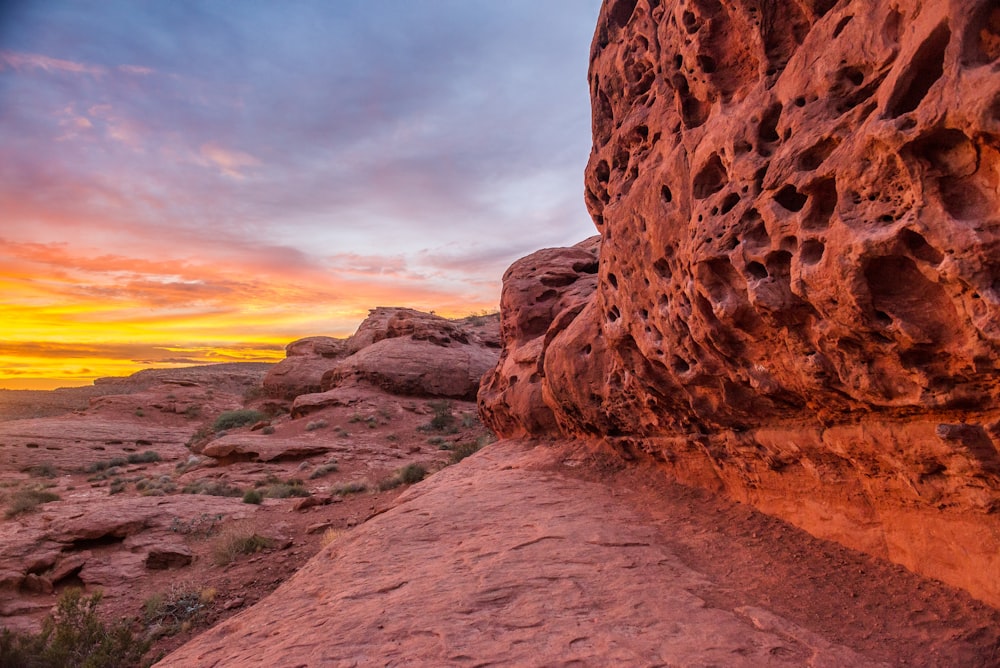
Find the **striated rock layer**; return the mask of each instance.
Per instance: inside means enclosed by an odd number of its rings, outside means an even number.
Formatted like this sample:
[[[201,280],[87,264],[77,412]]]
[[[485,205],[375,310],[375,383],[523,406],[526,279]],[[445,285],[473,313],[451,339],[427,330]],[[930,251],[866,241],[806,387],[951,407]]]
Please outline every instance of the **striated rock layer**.
[[[606,438],[626,453],[646,452],[679,477],[755,505],[809,530],[949,582],[997,606],[1000,597],[1000,172],[1000,8],[988,1],[820,0],[763,3],[752,0],[606,0],[595,35],[590,72],[594,145],[586,176],[586,201],[601,236],[598,269],[578,262],[585,249],[545,250],[515,264],[505,277],[502,362],[480,391],[481,410],[498,434]]]

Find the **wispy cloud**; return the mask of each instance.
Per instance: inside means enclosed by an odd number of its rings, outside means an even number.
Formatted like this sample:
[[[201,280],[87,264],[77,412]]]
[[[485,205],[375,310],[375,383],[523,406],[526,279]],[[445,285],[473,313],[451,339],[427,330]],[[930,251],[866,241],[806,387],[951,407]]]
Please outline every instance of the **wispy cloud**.
[[[243,179],[245,168],[257,166],[261,164],[259,159],[245,152],[223,148],[212,141],[201,145],[199,151],[203,164],[209,163],[215,166],[222,173],[235,179]]]
[[[39,69],[49,73],[60,72],[98,76],[105,74],[106,70],[102,67],[85,63],[55,58],[40,54],[32,53],[21,53],[10,51],[0,51],[0,71],[6,67],[18,70],[26,70]]]

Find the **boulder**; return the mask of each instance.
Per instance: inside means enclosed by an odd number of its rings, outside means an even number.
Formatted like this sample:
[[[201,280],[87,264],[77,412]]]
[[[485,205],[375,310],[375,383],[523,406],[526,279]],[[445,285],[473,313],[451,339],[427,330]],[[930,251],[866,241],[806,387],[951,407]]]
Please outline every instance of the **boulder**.
[[[1000,214],[1000,78],[997,74],[1000,10],[986,1],[761,3],[736,0],[701,2],[605,1],[592,46],[590,74],[594,145],[585,176],[587,204],[601,237],[597,288],[573,316],[536,311],[540,278],[531,291],[505,287],[503,362],[481,393],[484,417],[502,435],[609,439],[627,456],[645,452],[681,478],[757,505],[820,535],[863,549],[961,587],[1000,605],[1000,549],[1000,382]],[[520,384],[530,368],[545,407],[529,411],[552,419],[515,419],[505,404],[520,405],[508,386]],[[527,332],[550,332],[529,351],[515,325],[531,312],[541,317]],[[512,287],[526,275],[521,264],[506,277]]]

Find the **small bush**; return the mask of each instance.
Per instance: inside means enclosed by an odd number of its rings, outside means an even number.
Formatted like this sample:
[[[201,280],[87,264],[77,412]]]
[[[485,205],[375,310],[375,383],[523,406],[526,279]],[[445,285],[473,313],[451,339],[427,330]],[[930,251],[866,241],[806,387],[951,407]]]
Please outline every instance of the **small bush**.
[[[134,636],[128,620],[122,620],[108,627],[98,618],[96,610],[101,598],[100,592],[85,597],[79,589],[67,589],[60,598],[55,612],[44,619],[39,634],[24,634],[0,629],[0,666],[23,666],[35,668],[115,668],[137,665],[152,643]]]
[[[33,488],[29,488],[16,491],[10,497],[8,501],[8,507],[4,517],[9,518],[34,511],[37,507],[45,503],[60,500],[60,497],[56,494],[43,489]]]
[[[350,435],[342,426],[338,426],[334,428],[334,432],[336,436],[343,438],[349,437]]]
[[[422,480],[427,474],[426,468],[419,464],[410,464],[398,470],[391,476],[384,478],[378,482],[378,490],[383,491],[390,490],[405,484],[413,484]]]
[[[261,429],[262,434],[266,435],[270,435],[275,433],[275,429],[272,425],[267,425]]]
[[[141,478],[135,482],[136,489],[144,496],[161,496],[176,492],[177,486],[169,476],[163,475],[156,479],[146,478]]]
[[[328,426],[328,422],[324,419],[308,422],[305,428],[306,431],[314,431],[320,429],[326,428]]]
[[[145,416],[144,412],[142,408],[137,408],[134,413],[136,417],[143,417]]]
[[[239,409],[241,410],[226,411],[219,415],[213,423],[212,427],[215,432],[227,430],[253,424],[266,419],[265,414],[259,411],[250,409]]]
[[[92,463],[86,467],[86,472],[90,473],[94,473],[108,470],[109,469],[125,466],[129,461],[123,457],[115,457],[108,460],[100,460]]]
[[[245,521],[232,523],[224,527],[218,538],[212,546],[213,559],[217,565],[227,565],[241,555],[252,554],[269,547],[273,544],[271,540],[258,534],[251,523]]]
[[[316,479],[338,471],[339,469],[337,462],[333,461],[332,462],[328,462],[320,466],[309,475],[310,479]]]
[[[56,477],[58,472],[55,466],[49,463],[44,463],[24,467],[21,471],[28,474],[33,477],[53,478]]]
[[[170,530],[175,533],[200,537],[207,537],[215,534],[217,526],[221,523],[224,517],[222,514],[212,514],[204,513],[199,516],[186,521],[176,516],[172,519]]]
[[[201,411],[201,406],[196,404],[191,404],[184,409],[184,414],[189,418],[195,418],[199,416]]]
[[[312,495],[303,485],[302,481],[296,480],[289,480],[289,481],[273,484],[267,487],[264,492],[264,495],[269,498],[307,497]]]
[[[450,463],[454,464],[473,454],[481,449],[482,445],[479,441],[475,442],[468,442],[457,445],[452,450],[450,457]]]
[[[189,583],[175,583],[167,593],[156,593],[145,600],[143,607],[143,622],[150,628],[153,637],[161,637],[175,634],[185,630],[202,615],[207,605],[213,601],[217,591],[211,588],[200,590]]]
[[[131,464],[161,462],[161,456],[155,451],[148,450],[142,453],[132,453],[128,455],[127,462]]]
[[[228,497],[241,497],[243,494],[243,490],[237,487],[229,485],[222,481],[204,479],[200,479],[185,485],[182,489],[182,493],[187,494],[198,494]]]
[[[125,491],[127,485],[126,481],[119,479],[114,479],[111,483],[109,487],[109,495],[115,495]]]
[[[260,505],[263,500],[263,496],[260,491],[253,489],[249,489],[244,493],[242,498],[243,502],[249,504]]]
[[[332,487],[330,491],[331,494],[339,496],[344,496],[352,494],[361,493],[367,491],[368,487],[367,483],[364,481],[354,481],[352,482],[339,484]]]
[[[331,543],[339,537],[342,533],[342,532],[331,527],[326,529],[321,537],[321,546],[325,547]]]
[[[447,433],[457,433],[456,418],[452,410],[452,404],[448,401],[442,400],[429,402],[428,405],[434,413],[434,415],[429,423],[419,428],[425,431],[437,431]]]

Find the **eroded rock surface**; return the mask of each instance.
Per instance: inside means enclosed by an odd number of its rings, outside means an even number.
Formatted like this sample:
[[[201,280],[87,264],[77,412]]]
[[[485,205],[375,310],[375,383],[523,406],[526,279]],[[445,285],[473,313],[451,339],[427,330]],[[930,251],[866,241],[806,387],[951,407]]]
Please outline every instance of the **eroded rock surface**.
[[[333,542],[270,597],[205,633],[159,662],[159,666],[382,665],[667,665],[780,666],[981,665],[996,640],[997,613],[942,586],[832,544],[822,542],[758,513],[674,487],[663,488],[637,467],[607,469],[605,461],[574,445],[548,443],[540,448],[505,440],[409,489],[391,509]],[[660,498],[663,515],[649,514]],[[922,600],[919,611],[911,604],[914,595]]]
[[[998,368],[1000,361],[1000,74],[1000,9],[986,1],[758,3],[740,0],[605,1],[593,43],[591,70],[594,146],[586,174],[587,203],[601,236],[598,284],[591,298],[532,326],[537,344],[519,368],[510,359],[526,349],[513,322],[541,302],[543,266],[532,290],[518,287],[508,293],[525,301],[504,308],[505,361],[481,397],[485,414],[500,433],[612,438],[624,452],[645,451],[682,478],[747,501],[809,529],[965,588],[1000,606],[1000,426]],[[503,387],[519,382],[532,361],[535,390],[553,419],[517,420],[505,413]],[[509,285],[531,276],[522,271],[507,276]]]

